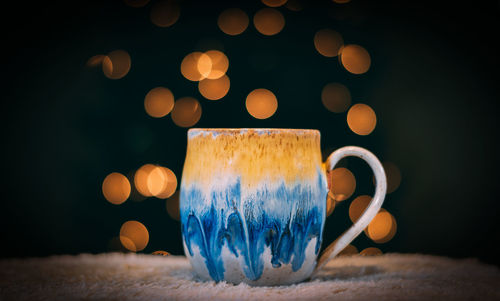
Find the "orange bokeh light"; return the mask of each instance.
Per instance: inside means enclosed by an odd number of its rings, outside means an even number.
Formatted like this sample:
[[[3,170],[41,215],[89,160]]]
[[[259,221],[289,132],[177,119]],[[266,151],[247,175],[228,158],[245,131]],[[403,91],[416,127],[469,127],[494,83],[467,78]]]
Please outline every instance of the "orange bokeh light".
[[[242,10],[238,8],[232,8],[224,10],[219,16],[217,22],[220,29],[225,33],[229,35],[235,36],[240,34],[246,30],[249,24],[249,18],[247,14]]]
[[[130,70],[131,66],[131,60],[130,56],[127,51],[121,50],[110,51],[103,59],[102,62],[102,69],[105,76],[111,79],[118,79],[122,78],[127,75]]]
[[[254,16],[253,20],[255,28],[262,34],[269,36],[277,34],[284,28],[285,24],[285,20],[282,14],[278,10],[270,8],[263,8],[257,12]]]
[[[371,63],[371,59],[369,54],[367,50],[361,46],[352,44],[344,46],[341,50],[341,62],[345,69],[350,72],[354,74],[362,74],[368,71],[370,67]]]
[[[336,203],[334,199],[332,197],[328,196],[327,198],[326,215],[327,217],[331,215],[333,213]]]
[[[343,39],[341,35],[337,32],[333,30],[329,29],[322,29],[315,33],[314,40],[314,45],[317,51],[322,55],[326,57],[334,57],[338,55],[343,45]]]
[[[177,179],[174,173],[169,169],[165,167],[160,166],[151,164],[145,164],[136,171],[134,178],[134,183],[136,188],[138,192],[144,196],[149,197],[154,196],[162,199],[170,197],[177,188]]]
[[[176,23],[180,16],[180,9],[176,1],[172,0],[166,0],[162,1],[158,1],[153,4],[150,14],[150,18],[153,24],[160,27],[167,27],[171,26]]]
[[[105,198],[111,203],[116,205],[121,204],[127,200],[130,195],[131,189],[130,183],[128,179],[120,173],[114,172],[106,176],[102,184],[102,191]]]
[[[191,81],[198,81],[203,79],[206,77],[200,72],[198,63],[203,55],[203,61],[210,60],[209,56],[201,52],[192,52],[184,57],[181,63],[181,72],[183,76],[187,79]],[[205,63],[201,63],[202,67]],[[211,60],[210,63],[211,65]]]
[[[356,197],[351,203],[349,209],[349,217],[354,224],[359,218],[365,210],[372,199],[372,197],[368,195],[363,195]]]
[[[329,172],[328,171],[328,176],[330,183],[330,189],[331,193],[336,201],[342,201],[347,199],[354,193],[356,186],[356,180],[354,176],[351,171],[346,168],[340,167],[341,168],[336,168]]]
[[[395,235],[397,230],[397,226],[396,221],[393,215],[388,212],[384,210],[379,212],[371,222],[365,230],[366,235],[376,243],[384,243],[390,241]]]
[[[278,7],[283,5],[288,1],[286,0],[262,0],[262,3],[270,7]]]
[[[103,58],[104,60],[105,55],[99,54],[100,55],[95,55],[88,59],[87,63],[86,61],[86,66],[89,67],[96,67],[102,64]]]
[[[330,83],[325,85],[322,91],[321,98],[323,104],[329,111],[337,113],[345,112],[349,107],[351,103],[351,95],[348,89],[343,85],[339,83]]]
[[[360,255],[365,256],[374,256],[381,255],[383,254],[381,250],[377,248],[374,247],[370,247],[365,249],[360,252]]]
[[[350,244],[349,244],[337,255],[340,256],[344,256],[353,255],[358,253],[358,249],[354,246]]]
[[[228,69],[229,65],[229,61],[227,57],[223,52],[216,50],[210,50],[204,53],[210,58],[211,64],[211,68],[207,75],[206,74],[206,78],[211,79],[216,79],[220,78],[225,75]]]
[[[142,251],[147,245],[149,241],[149,234],[147,228],[141,223],[137,221],[128,221],[124,223],[121,227],[120,232],[120,240],[123,246],[127,249],[134,252]]]
[[[200,81],[198,85],[198,88],[201,95],[210,100],[217,100],[222,98],[228,93],[230,86],[230,79],[225,75],[217,79],[209,79],[207,78]]]
[[[356,104],[351,107],[348,112],[347,117],[347,122],[350,129],[355,133],[359,135],[367,135],[371,133],[375,128],[377,120],[376,115],[373,109],[369,106],[365,104]]]
[[[202,112],[201,105],[195,98],[189,97],[184,97],[179,99],[175,102],[174,107],[171,113],[172,120],[177,126],[184,127],[190,127],[196,124],[200,120]]]
[[[174,98],[173,94],[169,89],[162,87],[156,87],[149,91],[146,96],[144,102],[144,106],[147,113],[149,115],[156,118],[160,118],[165,116],[173,110],[174,104]]]
[[[278,105],[277,99],[275,95],[270,91],[266,89],[256,89],[249,93],[246,99],[246,108],[250,115],[258,119],[265,119],[270,117],[276,112]]]

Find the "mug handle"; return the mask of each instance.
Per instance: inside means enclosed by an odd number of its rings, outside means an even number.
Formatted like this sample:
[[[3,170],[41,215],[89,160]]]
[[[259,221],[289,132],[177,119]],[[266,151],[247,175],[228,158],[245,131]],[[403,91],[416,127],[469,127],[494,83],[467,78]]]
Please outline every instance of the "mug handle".
[[[346,146],[334,151],[328,158],[326,162],[328,171],[331,171],[342,158],[349,156],[356,156],[366,161],[374,172],[376,183],[375,195],[374,196],[362,215],[351,227],[332,243],[323,251],[311,276],[312,277],[349,244],[364,230],[380,210],[385,197],[387,185],[385,172],[383,167],[380,162],[374,154],[364,148],[353,146]]]

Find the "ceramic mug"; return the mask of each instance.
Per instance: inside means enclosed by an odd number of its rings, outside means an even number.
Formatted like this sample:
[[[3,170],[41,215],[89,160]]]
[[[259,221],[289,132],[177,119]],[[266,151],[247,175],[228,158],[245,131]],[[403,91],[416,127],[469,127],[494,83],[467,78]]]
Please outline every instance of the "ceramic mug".
[[[386,179],[383,167],[372,153],[360,147],[348,146],[334,151],[328,158],[326,164],[322,164],[320,146],[320,134],[319,130],[294,129],[189,129],[187,151],[182,175],[180,197],[180,212],[184,250],[195,272],[201,279],[239,283],[243,282],[253,285],[276,285],[297,283],[310,277],[358,236],[379,211],[386,193]],[[352,227],[326,249],[317,262],[326,216],[326,202],[328,190],[326,172],[333,169],[337,162],[345,156],[357,156],[365,160],[373,170],[377,184],[374,197],[363,214]]]

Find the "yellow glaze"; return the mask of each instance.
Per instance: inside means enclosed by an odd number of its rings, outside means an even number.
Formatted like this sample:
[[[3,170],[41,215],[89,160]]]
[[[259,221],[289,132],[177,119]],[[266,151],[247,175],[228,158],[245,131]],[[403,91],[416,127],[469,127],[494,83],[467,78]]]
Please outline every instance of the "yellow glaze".
[[[191,129],[188,133],[188,143],[186,159],[182,178],[185,183],[198,183],[205,187],[216,181],[226,182],[228,177],[240,177],[242,188],[252,188],[265,182],[272,184],[283,181],[287,184],[305,180],[310,181],[316,179],[319,171],[325,172],[321,161],[320,142],[320,132],[315,130],[281,129]]]

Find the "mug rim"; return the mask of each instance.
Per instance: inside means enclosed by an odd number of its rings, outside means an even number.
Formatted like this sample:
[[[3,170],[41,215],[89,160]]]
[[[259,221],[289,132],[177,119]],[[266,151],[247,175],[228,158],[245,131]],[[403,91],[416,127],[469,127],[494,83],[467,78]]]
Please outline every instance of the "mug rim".
[[[190,128],[187,133],[196,132],[235,132],[248,131],[253,132],[251,131],[260,132],[294,132],[299,133],[297,132],[306,133],[313,133],[318,134],[321,132],[317,129],[305,129],[285,128]]]

